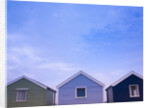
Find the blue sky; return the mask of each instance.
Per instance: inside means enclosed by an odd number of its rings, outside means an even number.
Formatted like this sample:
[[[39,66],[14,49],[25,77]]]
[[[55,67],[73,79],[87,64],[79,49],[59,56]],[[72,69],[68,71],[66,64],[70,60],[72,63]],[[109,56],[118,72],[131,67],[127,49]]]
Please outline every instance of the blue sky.
[[[7,80],[8,82],[22,75],[26,75],[29,77],[39,81],[55,89],[56,86],[77,72],[82,70],[93,77],[102,82],[107,86],[132,70],[142,75],[143,75],[143,7],[114,6],[75,4],[36,2],[30,2],[8,1],[7,6]]]

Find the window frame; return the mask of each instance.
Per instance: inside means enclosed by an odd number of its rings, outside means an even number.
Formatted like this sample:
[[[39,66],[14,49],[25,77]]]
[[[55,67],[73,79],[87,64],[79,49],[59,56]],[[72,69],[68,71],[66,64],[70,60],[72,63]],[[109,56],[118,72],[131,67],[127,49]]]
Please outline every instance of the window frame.
[[[27,94],[28,88],[17,88],[16,91],[17,92],[16,95],[16,102],[26,102],[27,100]],[[25,100],[20,100],[18,99],[19,93],[19,91],[25,91]]]
[[[140,97],[139,89],[139,85],[137,84],[131,84],[133,85],[129,85],[129,96],[132,98]],[[138,94],[134,96],[133,94],[132,96],[132,92],[131,88],[132,86],[136,86],[137,90],[136,88],[137,93]]]
[[[75,98],[87,98],[87,88],[86,87],[76,87],[75,90]],[[77,89],[83,89],[84,88],[85,90],[85,96],[79,97],[77,95]]]

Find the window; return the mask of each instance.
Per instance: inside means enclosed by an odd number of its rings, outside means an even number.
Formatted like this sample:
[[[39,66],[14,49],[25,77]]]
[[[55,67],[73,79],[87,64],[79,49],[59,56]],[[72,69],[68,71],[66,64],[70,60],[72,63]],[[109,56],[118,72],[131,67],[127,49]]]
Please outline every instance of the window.
[[[27,89],[17,89],[17,91],[16,102],[25,102],[26,101]]]
[[[76,88],[76,98],[86,98],[86,88]]]
[[[130,97],[139,97],[139,89],[138,85],[129,85],[130,93]]]

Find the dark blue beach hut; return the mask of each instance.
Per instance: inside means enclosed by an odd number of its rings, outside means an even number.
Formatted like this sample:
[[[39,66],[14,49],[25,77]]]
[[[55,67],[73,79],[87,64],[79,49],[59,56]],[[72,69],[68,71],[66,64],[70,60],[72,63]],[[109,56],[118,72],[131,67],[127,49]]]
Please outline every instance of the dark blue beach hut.
[[[124,76],[120,79],[111,85],[106,89],[107,97],[107,102],[122,102],[137,101],[143,101],[143,76],[142,76],[137,73],[133,71]]]

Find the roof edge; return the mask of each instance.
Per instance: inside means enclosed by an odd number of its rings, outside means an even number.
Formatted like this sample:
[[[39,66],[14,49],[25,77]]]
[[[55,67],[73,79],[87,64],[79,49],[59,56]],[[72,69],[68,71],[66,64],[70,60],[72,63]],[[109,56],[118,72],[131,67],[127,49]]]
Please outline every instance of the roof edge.
[[[39,82],[28,77],[24,75],[23,75],[19,77],[9,82],[8,82],[7,86],[8,86],[24,78],[25,79],[43,88],[44,89],[49,89],[55,92],[57,91]]]
[[[132,75],[134,75],[142,79],[143,79],[143,76],[139,74],[134,71],[130,71],[129,73],[125,75],[115,82],[108,87],[113,86],[115,86],[127,78]]]
[[[73,75],[61,83],[57,86],[55,87],[58,89],[70,81],[76,77],[81,74],[87,77],[96,83],[104,87],[105,85],[101,82],[92,77],[86,73],[82,71],[79,71],[79,72]]]

